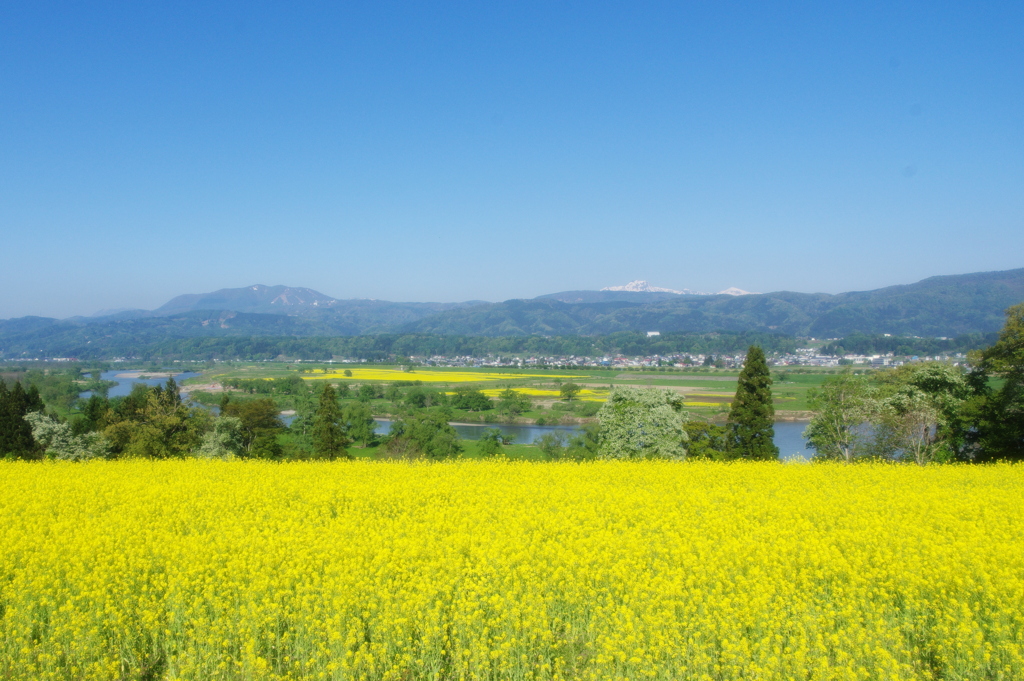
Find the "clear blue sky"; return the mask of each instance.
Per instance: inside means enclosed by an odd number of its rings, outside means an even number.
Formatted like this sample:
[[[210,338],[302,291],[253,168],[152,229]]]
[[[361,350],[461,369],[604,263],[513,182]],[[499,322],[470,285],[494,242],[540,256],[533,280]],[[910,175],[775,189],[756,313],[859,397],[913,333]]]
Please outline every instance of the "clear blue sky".
[[[261,283],[312,287],[332,296],[400,300],[495,300],[619,284],[639,278],[672,288],[823,291],[864,290],[931,276],[1024,267],[1024,3],[559,3],[495,3],[86,3],[3,2],[0,8],[0,316],[90,314],[101,308],[156,307],[174,295]]]

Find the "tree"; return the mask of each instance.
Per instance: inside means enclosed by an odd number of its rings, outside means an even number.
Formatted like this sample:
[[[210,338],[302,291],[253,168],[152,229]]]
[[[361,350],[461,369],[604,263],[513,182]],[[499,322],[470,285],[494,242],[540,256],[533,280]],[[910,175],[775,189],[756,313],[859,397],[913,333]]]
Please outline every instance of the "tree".
[[[345,424],[334,388],[328,382],[322,389],[317,407],[314,414],[311,432],[314,452],[317,457],[332,460],[339,458],[351,458],[345,448],[350,442],[345,431]]]
[[[24,417],[30,425],[34,439],[49,457],[60,460],[79,461],[106,457],[109,450],[106,442],[100,433],[92,432],[76,435],[68,422],[60,422],[39,412],[31,412]]]
[[[269,397],[239,402],[230,402],[226,416],[232,416],[240,419],[240,431],[243,456],[255,458],[280,458],[283,451],[276,438],[277,433],[284,429],[284,423],[280,420],[278,406]]]
[[[219,416],[213,420],[212,429],[204,435],[196,455],[202,458],[229,458],[240,455],[244,451],[241,432],[241,419],[229,416]]]
[[[440,459],[454,458],[462,452],[462,446],[457,433],[447,421],[447,415],[443,412],[431,412],[424,411],[414,413],[407,417],[393,422],[385,447],[385,455],[397,458],[417,458]]]
[[[723,460],[728,458],[727,443],[727,431],[725,427],[705,421],[697,420],[689,420],[684,425],[688,438],[688,450],[687,459]]]
[[[546,433],[535,441],[536,446],[551,460],[559,460],[563,458],[568,441],[568,436],[564,431],[558,430]]]
[[[876,433],[874,448],[879,456],[886,458],[908,458],[921,465],[934,461],[949,461],[964,455],[969,428],[963,417],[963,407],[972,394],[972,387],[961,370],[948,364],[937,362],[913,363],[879,375],[876,382],[879,386],[874,420]]]
[[[980,352],[972,353],[971,359],[977,370],[971,378],[976,394],[966,406],[965,415],[972,426],[969,439],[971,446],[969,456],[971,460],[979,462],[1001,460],[1024,461],[1024,303],[1010,307],[1006,312],[1006,322],[995,344]],[[1004,381],[998,389],[990,388],[987,379],[991,374]]]
[[[109,410],[109,400],[105,397],[98,394],[92,394],[80,409],[81,417],[76,420],[72,425],[77,434],[88,432],[102,431],[107,426],[107,414]]]
[[[376,440],[376,423],[369,405],[359,402],[351,402],[344,407],[342,417],[350,437],[354,441],[361,441],[363,449]]]
[[[581,386],[571,382],[563,384],[560,388],[560,393],[562,398],[568,401],[572,401],[582,390]]]
[[[174,383],[166,390],[158,386],[148,390],[145,385],[137,385],[129,396],[113,402],[113,406],[107,413],[108,424],[102,433],[111,446],[111,455],[116,456],[155,458],[182,457],[193,453],[200,444],[203,436],[210,428],[211,416],[206,410],[189,406],[182,403]]]
[[[558,430],[546,433],[534,442],[542,452],[551,460],[591,460],[599,457],[601,437],[599,425],[591,424],[582,429],[569,434],[562,430]]]
[[[0,457],[33,459],[41,456],[41,450],[34,438],[30,424],[25,420],[25,416],[34,412],[42,412],[45,407],[36,387],[31,385],[26,392],[20,381],[14,383],[13,387],[8,389],[5,382],[0,378]]]
[[[686,457],[688,437],[684,425],[686,420],[682,397],[672,391],[646,388],[618,387],[611,392],[607,401],[597,414],[601,425],[600,457],[610,459],[666,458],[673,459],[682,459]]]
[[[840,460],[848,463],[863,455],[869,436],[867,424],[876,411],[873,399],[874,389],[865,378],[854,375],[847,370],[840,374],[830,377],[819,387],[808,392],[808,403],[815,414],[803,434],[808,442],[808,447],[816,450],[815,458]]]
[[[919,390],[907,390],[898,392],[880,401],[876,426],[875,451],[887,458],[901,458],[911,460],[921,466],[936,459],[936,439],[934,434],[941,415],[927,395]]]
[[[497,407],[498,411],[503,415],[514,417],[530,409],[532,405],[530,398],[526,395],[510,388],[506,388],[499,395]]]
[[[732,457],[754,460],[779,460],[779,451],[774,442],[774,408],[771,391],[772,380],[763,350],[755,345],[749,348],[743,368],[739,376],[737,389],[728,418],[729,448]]]
[[[457,409],[461,409],[469,411],[483,411],[491,409],[493,405],[492,401],[478,389],[464,387],[456,388],[456,394],[451,401],[451,406]]]
[[[478,445],[478,450],[480,454],[486,457],[492,457],[498,455],[501,451],[504,440],[500,429],[495,428],[491,429],[485,429],[482,433]]]

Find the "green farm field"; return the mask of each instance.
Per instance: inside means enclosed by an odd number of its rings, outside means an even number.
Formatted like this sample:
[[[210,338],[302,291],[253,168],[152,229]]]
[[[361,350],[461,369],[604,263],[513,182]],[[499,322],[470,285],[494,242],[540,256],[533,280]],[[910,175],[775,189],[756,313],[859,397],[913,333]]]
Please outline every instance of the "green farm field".
[[[548,369],[415,367],[409,370],[397,365],[290,365],[238,364],[204,372],[202,376],[187,381],[188,386],[200,390],[237,381],[265,379],[281,379],[297,376],[314,385],[323,380],[356,388],[362,384],[411,386],[419,383],[425,388],[449,391],[462,387],[469,387],[491,393],[508,387],[529,394],[536,408],[521,414],[523,420],[534,421],[547,418],[549,422],[571,422],[572,414],[552,414],[551,409],[564,406],[558,392],[563,383],[574,382],[584,389],[583,399],[601,402],[610,388],[617,386],[655,387],[677,391],[685,398],[689,412],[702,417],[717,420],[724,418],[737,386],[738,371],[714,370],[624,371],[620,369],[594,369],[556,370]],[[835,371],[781,370],[774,370],[773,398],[780,419],[806,417],[808,391],[820,384]],[[457,414],[460,419],[471,422],[486,421],[488,414]],[[375,412],[386,413],[386,404],[375,403]],[[286,397],[282,402],[283,408],[295,408]],[[593,416],[584,412],[583,419]]]

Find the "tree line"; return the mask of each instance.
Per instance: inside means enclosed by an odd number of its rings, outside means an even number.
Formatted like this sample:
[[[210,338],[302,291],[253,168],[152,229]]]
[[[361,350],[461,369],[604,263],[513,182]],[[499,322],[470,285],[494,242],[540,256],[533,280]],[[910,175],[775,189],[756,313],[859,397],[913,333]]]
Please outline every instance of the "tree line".
[[[942,354],[964,353],[982,348],[994,343],[998,337],[997,333],[984,334],[978,333],[960,335],[954,338],[921,338],[906,336],[897,336],[877,334],[858,334],[849,335],[841,339],[829,342],[820,349],[820,354],[838,357],[846,355],[863,355],[867,356],[892,354],[902,356],[930,356]]]
[[[301,360],[324,361],[340,357],[379,361],[414,356],[468,356],[475,357],[498,356],[597,356],[621,354],[628,356],[669,355],[679,353],[704,354],[729,354],[739,352],[754,343],[772,352],[792,352],[799,344],[797,339],[787,335],[756,332],[677,333],[666,332],[657,337],[637,332],[619,332],[600,336],[506,336],[498,337],[428,334],[380,334],[356,336],[242,336],[167,338],[152,342],[124,344],[108,348],[101,337],[71,348],[51,348],[53,352],[90,360],[118,356],[129,356],[142,360],[211,360],[215,359],[272,360],[282,356]]]
[[[982,462],[1001,460],[1024,461],[1024,303],[1009,308],[1005,325],[992,346],[969,353],[971,368],[968,372],[940,362],[915,363],[866,377],[847,372],[830,378],[810,396],[809,404],[816,413],[805,434],[818,458],[850,462],[863,459],[910,460],[920,463],[961,461]]]

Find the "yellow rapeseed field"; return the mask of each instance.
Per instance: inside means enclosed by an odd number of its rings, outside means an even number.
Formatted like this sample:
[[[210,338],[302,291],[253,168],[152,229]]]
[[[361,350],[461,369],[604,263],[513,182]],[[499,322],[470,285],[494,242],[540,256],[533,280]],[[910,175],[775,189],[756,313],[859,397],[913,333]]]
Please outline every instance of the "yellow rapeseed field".
[[[414,371],[404,371],[397,369],[358,368],[348,368],[352,375],[348,376],[344,374],[345,369],[330,371],[325,370],[301,375],[304,379],[315,380],[406,381],[459,383],[489,381],[506,381],[533,378],[542,378],[551,379],[552,375],[508,372],[493,372],[464,370],[448,371],[424,369],[418,368]],[[579,378],[572,376],[559,376],[564,379]]]
[[[556,399],[562,399],[561,391],[557,389],[547,389],[528,387],[516,387],[514,391],[533,397]],[[575,399],[586,401],[606,401],[609,393],[608,389],[594,389],[584,388],[580,390]],[[484,389],[480,391],[490,398],[499,398],[504,389]]]
[[[79,464],[0,463],[0,679],[610,679],[721,680],[1022,679],[1024,672],[1024,466],[944,467],[616,462],[542,464],[470,461],[445,464],[132,461]]]

